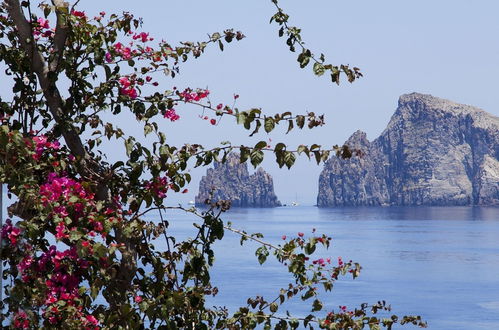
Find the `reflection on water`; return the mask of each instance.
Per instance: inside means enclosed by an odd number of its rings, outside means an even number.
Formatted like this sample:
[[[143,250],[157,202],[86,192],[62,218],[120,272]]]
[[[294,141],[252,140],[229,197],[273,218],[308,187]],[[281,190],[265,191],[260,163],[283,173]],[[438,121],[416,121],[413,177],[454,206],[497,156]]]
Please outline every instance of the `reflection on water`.
[[[332,294],[324,296],[326,309],[337,309],[338,305],[346,305],[353,308],[364,302],[375,302],[380,299],[385,299],[391,304],[395,314],[419,314],[429,321],[431,329],[493,329],[499,322],[499,208],[487,207],[406,207],[336,208],[326,209],[305,206],[268,209],[232,209],[223,218],[232,222],[234,227],[243,229],[249,232],[262,232],[269,241],[279,244],[282,235],[294,235],[298,232],[311,233],[312,228],[333,237],[333,247],[328,251],[322,252],[321,257],[341,257],[362,263],[363,270],[358,280],[343,279],[337,282]],[[238,236],[227,232],[224,240],[216,245],[216,261],[213,271],[213,281],[220,289],[220,295],[208,301],[213,304],[224,305],[233,310],[244,305],[248,296],[258,294],[272,299],[291,279],[280,265],[271,261],[263,267],[259,265],[253,253],[257,245],[250,243],[244,247],[240,246]],[[192,226],[193,219],[183,214],[172,212],[169,216],[174,234],[186,237],[193,235]],[[311,311],[301,301],[291,302],[288,306],[294,313],[305,315]]]

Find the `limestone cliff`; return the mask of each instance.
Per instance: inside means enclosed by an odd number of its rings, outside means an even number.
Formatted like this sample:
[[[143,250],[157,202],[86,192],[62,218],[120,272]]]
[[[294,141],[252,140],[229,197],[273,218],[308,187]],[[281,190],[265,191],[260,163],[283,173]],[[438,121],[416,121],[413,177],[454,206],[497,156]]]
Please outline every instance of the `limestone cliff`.
[[[318,206],[397,205],[499,205],[499,118],[491,115],[478,108],[453,102],[428,95],[412,93],[400,97],[398,107],[387,127],[378,138],[371,142],[367,140],[365,133],[359,131],[353,134],[345,143],[350,146],[364,151],[364,156],[345,160],[333,157],[327,161],[319,179]]]
[[[225,200],[231,200],[231,205],[237,207],[275,207],[281,205],[274,192],[273,182],[272,177],[261,168],[258,168],[254,174],[250,175],[246,163],[242,164],[239,161],[239,153],[230,154],[225,163],[215,163],[213,169],[207,169],[207,175],[202,177],[199,188],[199,192],[195,199],[195,203],[199,206],[204,205],[206,199],[210,197],[211,190],[213,193],[212,201]]]

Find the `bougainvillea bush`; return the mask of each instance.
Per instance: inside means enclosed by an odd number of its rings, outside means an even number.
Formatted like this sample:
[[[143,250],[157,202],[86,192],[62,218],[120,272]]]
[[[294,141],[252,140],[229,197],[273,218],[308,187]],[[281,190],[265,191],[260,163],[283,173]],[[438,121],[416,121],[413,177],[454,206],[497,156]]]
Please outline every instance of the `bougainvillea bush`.
[[[424,325],[420,318],[411,316],[378,318],[376,312],[390,310],[384,302],[324,311],[318,292],[332,290],[334,282],[342,276],[358,277],[361,267],[357,263],[313,257],[317,247],[328,248],[331,239],[325,235],[284,237],[280,245],[267,243],[261,235],[246,233],[223,221],[223,213],[231,207],[229,201],[208,201],[204,210],[168,205],[169,195],[185,192],[190,181],[189,168],[223,160],[236,148],[242,160],[258,166],[267,152],[275,158],[280,167],[291,167],[299,154],[315,158],[318,164],[334,153],[341,157],[353,156],[347,146],[324,149],[317,145],[289,148],[282,142],[270,149],[264,140],[252,146],[233,146],[229,142],[209,150],[198,144],[174,146],[168,144],[157,122],[180,120],[182,106],[190,104],[199,106],[207,125],[217,124],[222,117],[230,117],[253,135],[273,130],[276,125],[284,124],[287,129],[322,126],[324,118],[316,114],[294,115],[288,112],[265,116],[260,109],[239,110],[233,105],[236,99],[211,103],[209,90],[188,86],[177,88],[160,85],[158,75],[174,78],[189,59],[201,56],[207,47],[214,45],[222,50],[226,44],[243,39],[245,34],[230,29],[210,34],[206,41],[172,44],[157,40],[141,27],[141,21],[129,13],[113,14],[102,12],[93,18],[76,5],[58,0],[40,1],[5,0],[0,7],[0,58],[3,73],[2,84],[12,89],[0,95],[0,178],[16,202],[8,207],[9,216],[1,229],[1,257],[3,264],[3,326],[18,329],[43,328],[72,329],[153,329],[253,328],[258,326],[284,328],[309,327],[336,328],[390,327],[397,322]],[[214,287],[210,280],[210,269],[214,261],[213,246],[227,231],[258,243],[257,258],[262,265],[268,257],[275,258],[290,273],[290,281],[272,297],[241,297],[242,307],[234,311],[204,305],[206,297],[224,289]],[[276,12],[271,19],[302,67],[311,66],[315,75],[327,75],[337,84],[343,75],[350,83],[361,76],[360,69],[326,64],[324,55],[316,56],[301,41],[300,30],[287,24],[289,18],[274,0]],[[173,208],[187,212],[196,219],[194,239],[180,240],[170,234],[164,211]],[[145,146],[120,128],[117,120],[111,120],[123,112],[134,116],[138,130],[154,141]],[[310,305],[311,314],[295,318],[284,310],[288,299],[301,299]],[[111,163],[102,150],[103,140],[113,144],[114,149],[123,148],[124,159]],[[155,249],[154,241],[166,242],[166,250]]]

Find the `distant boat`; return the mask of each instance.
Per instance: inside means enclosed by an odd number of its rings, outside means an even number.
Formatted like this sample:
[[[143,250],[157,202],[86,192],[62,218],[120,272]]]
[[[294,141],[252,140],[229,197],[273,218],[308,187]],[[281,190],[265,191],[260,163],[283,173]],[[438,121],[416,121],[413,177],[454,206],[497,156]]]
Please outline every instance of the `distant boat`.
[[[191,201],[188,202],[188,205],[195,205],[195,202],[191,200]]]
[[[295,202],[294,200],[291,204],[291,206],[299,206],[297,195],[296,193],[295,195]]]

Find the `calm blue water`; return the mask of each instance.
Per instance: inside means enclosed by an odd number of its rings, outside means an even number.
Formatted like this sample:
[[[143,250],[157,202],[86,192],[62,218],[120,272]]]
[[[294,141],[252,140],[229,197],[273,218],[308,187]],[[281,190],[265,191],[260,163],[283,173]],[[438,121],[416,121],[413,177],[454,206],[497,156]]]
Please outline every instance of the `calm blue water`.
[[[315,207],[300,206],[269,209],[231,209],[223,219],[233,222],[233,227],[243,229],[249,232],[262,232],[268,241],[279,243],[282,235],[294,235],[298,232],[311,233],[312,228],[316,228],[318,234],[325,233],[333,237],[333,246],[320,256],[355,260],[363,266],[361,276],[355,280],[346,279],[336,282],[333,292],[322,296],[326,310],[345,305],[351,309],[363,302],[373,303],[383,298],[393,306],[392,312],[399,315],[418,314],[428,321],[430,329],[499,329],[499,208],[469,207],[409,207],[320,209]],[[292,280],[278,263],[270,262],[260,267],[254,255],[256,244],[248,244],[241,248],[238,235],[226,232],[226,237],[215,246],[217,259],[213,272],[213,281],[220,289],[220,294],[209,301],[214,304],[226,306],[232,310],[245,304],[247,298],[258,294],[270,299],[275,297],[279,290]],[[172,232],[183,237],[191,236],[193,217],[171,211],[168,215]],[[308,315],[309,306],[297,301],[286,306],[296,315]]]

